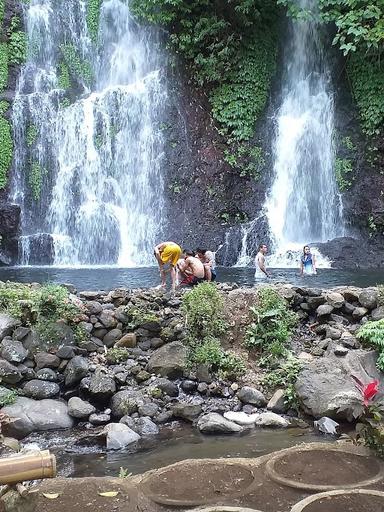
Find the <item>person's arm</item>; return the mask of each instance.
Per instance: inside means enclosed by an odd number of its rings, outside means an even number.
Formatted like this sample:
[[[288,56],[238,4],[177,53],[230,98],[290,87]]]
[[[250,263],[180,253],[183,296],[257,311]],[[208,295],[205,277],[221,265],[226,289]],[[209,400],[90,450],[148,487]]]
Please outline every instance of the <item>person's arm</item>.
[[[268,277],[270,277],[269,273],[266,271],[265,264],[265,258],[263,255],[262,257],[258,259],[258,262],[260,270]]]

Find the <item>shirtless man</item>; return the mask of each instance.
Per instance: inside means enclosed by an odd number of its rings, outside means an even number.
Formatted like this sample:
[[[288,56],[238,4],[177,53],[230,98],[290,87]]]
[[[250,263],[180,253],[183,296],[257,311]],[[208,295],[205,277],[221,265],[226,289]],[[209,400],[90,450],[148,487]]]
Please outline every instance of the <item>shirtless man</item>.
[[[271,276],[270,275],[267,271],[266,268],[265,260],[265,256],[267,253],[268,249],[266,245],[262,243],[259,247],[259,250],[255,258],[255,263],[256,269],[255,274],[255,278],[259,279],[263,279]]]
[[[204,266],[205,270],[205,279],[210,282],[211,281],[215,281],[216,277],[216,269],[215,256],[214,252],[210,251],[206,249],[198,248],[196,251],[196,255],[202,262]]]
[[[205,273],[205,269],[203,263],[199,259],[195,257],[193,251],[185,250],[183,254],[185,263],[184,265],[183,272],[185,277],[181,283],[181,285],[194,286],[204,281]]]
[[[157,260],[159,267],[161,279],[161,287],[166,288],[166,273],[170,271],[172,283],[172,291],[175,291],[176,283],[176,272],[175,268],[178,261],[181,255],[181,250],[180,246],[173,242],[169,241],[167,242],[163,242],[157,245],[154,249],[154,254]],[[165,270],[164,265],[169,263],[170,269]]]

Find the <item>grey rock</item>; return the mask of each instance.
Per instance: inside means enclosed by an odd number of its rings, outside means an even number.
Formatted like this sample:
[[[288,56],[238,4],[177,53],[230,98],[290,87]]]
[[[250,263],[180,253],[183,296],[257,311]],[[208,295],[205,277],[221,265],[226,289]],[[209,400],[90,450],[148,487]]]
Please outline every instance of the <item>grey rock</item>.
[[[152,338],[151,341],[151,348],[154,349],[154,350],[159,348],[164,345],[164,341],[160,338]]]
[[[338,435],[337,429],[339,426],[339,424],[330,418],[326,417],[323,417],[318,420],[314,422],[314,426],[321,432],[325,434],[334,435]]]
[[[85,307],[89,315],[97,315],[101,313],[103,309],[101,304],[99,302],[95,301],[89,301],[85,303]]]
[[[114,346],[116,342],[122,338],[122,331],[116,328],[111,330],[104,336],[103,340],[103,344],[107,347],[109,348]]]
[[[329,304],[325,304],[319,306],[316,311],[318,317],[324,317],[329,315],[333,312],[334,308]]]
[[[238,393],[238,398],[244,403],[253,405],[258,407],[262,407],[266,405],[267,401],[262,393],[258,390],[254,388],[247,386],[243,386]]]
[[[341,308],[343,305],[345,301],[343,295],[337,292],[330,292],[326,294],[326,299],[328,303],[329,304],[333,307],[337,309]]]
[[[61,347],[60,347],[56,354],[56,356],[62,359],[71,359],[77,355],[73,346],[63,346]]]
[[[337,340],[341,338],[342,333],[343,332],[338,329],[328,325],[326,328],[326,337],[331,339],[333,340]]]
[[[112,398],[110,407],[111,407],[113,417],[120,418],[128,414],[129,415],[138,411],[139,407],[145,403],[145,397],[140,391],[136,390],[126,389],[127,390],[122,390],[116,393]]]
[[[91,377],[89,384],[89,393],[95,400],[100,401],[105,401],[109,399],[116,391],[116,384],[114,379],[110,376],[105,374],[101,369],[97,369]]]
[[[209,385],[205,382],[200,382],[197,387],[197,391],[201,394],[207,394],[209,387]]]
[[[13,365],[9,362],[3,359],[0,359],[0,381],[7,384],[15,384],[21,381],[23,377],[21,373],[16,366]]]
[[[376,368],[377,353],[373,351],[354,350],[349,352],[343,357],[338,357],[332,354],[325,357],[308,362],[298,376],[295,387],[299,399],[304,412],[316,418],[327,416],[335,420],[346,420],[351,421],[362,413],[362,401],[361,396],[355,385],[351,375],[355,376],[365,383],[371,382],[376,379],[380,381],[379,389],[383,389],[384,383],[384,377]]]
[[[144,370],[140,370],[135,376],[136,381],[139,383],[141,383],[147,381],[151,376],[151,374]]]
[[[88,420],[92,425],[97,426],[106,424],[110,422],[111,417],[109,414],[101,413],[97,414],[95,413],[90,415]]]
[[[341,344],[345,347],[349,349],[357,349],[361,347],[361,345],[359,341],[353,336],[349,334],[345,333],[344,332],[340,340]]]
[[[163,410],[162,412],[157,415],[154,419],[155,419],[156,423],[161,424],[163,424],[169,422],[173,417],[173,415],[171,411],[167,410]]]
[[[361,305],[362,306],[370,310],[375,308],[377,307],[378,299],[378,291],[379,290],[371,288],[373,289],[367,288],[369,289],[364,289],[359,295],[358,299]]]
[[[94,406],[78,397],[72,397],[68,402],[68,414],[74,418],[81,419],[88,418],[91,414],[95,413],[96,409]]]
[[[50,368],[54,369],[59,367],[61,362],[59,358],[56,355],[45,352],[39,352],[34,355],[36,366],[36,370],[38,370],[44,368]]]
[[[197,382],[189,380],[184,380],[186,381],[182,381],[181,386],[182,390],[186,392],[187,393],[192,393],[196,391],[197,387]]]
[[[128,446],[133,443],[137,442],[141,437],[135,432],[127,426],[121,423],[110,423],[105,427],[103,432],[106,434],[106,444],[107,450],[117,450],[122,449]]]
[[[270,400],[269,401],[267,405],[267,409],[270,410],[275,413],[283,413],[287,412],[288,408],[287,404],[285,403],[286,401],[285,394],[285,390],[281,389],[277,389]]]
[[[217,413],[209,413],[200,417],[197,423],[197,427],[200,432],[207,434],[215,434],[219,433],[224,434],[228,434],[241,432],[243,430],[241,426],[233,422],[228,420],[219,414]]]
[[[276,427],[285,428],[289,426],[289,422],[281,416],[272,412],[259,413],[261,414],[256,415],[255,421],[255,425],[257,426],[272,427]]]
[[[383,319],[384,317],[384,306],[379,306],[372,311],[371,316],[371,317],[373,321],[377,321]]]
[[[334,354],[337,356],[341,357],[346,356],[349,350],[345,347],[341,345],[337,345],[334,349]]]
[[[44,368],[39,370],[36,372],[36,378],[40,380],[43,380],[52,382],[56,382],[58,379],[58,377],[56,373],[53,369],[48,368]]]
[[[137,344],[137,340],[136,335],[135,333],[127,333],[118,340],[115,345],[116,347],[135,348]]]
[[[39,400],[56,397],[60,392],[60,388],[58,384],[53,382],[44,381],[36,379],[33,379],[25,384],[23,390],[24,393],[27,397]]]
[[[98,338],[94,336],[92,336],[90,340],[87,340],[80,343],[80,347],[83,349],[87,350],[87,352],[98,352],[99,350],[103,351],[104,349],[104,345],[102,341]]]
[[[138,412],[140,416],[149,417],[153,417],[157,415],[159,411],[159,407],[154,403],[147,403],[138,407]]]
[[[172,413],[175,418],[180,418],[191,422],[197,418],[198,418],[202,411],[201,405],[181,402],[174,405],[171,409]]]
[[[172,379],[175,379],[182,376],[187,364],[187,349],[180,341],[175,341],[161,347],[152,354],[148,363],[148,371],[158,374],[164,377],[168,377]]]
[[[12,363],[20,363],[24,361],[28,356],[28,352],[20,341],[16,341],[4,339],[1,343],[0,354],[2,358]]]
[[[224,418],[237,424],[243,426],[254,426],[256,416],[258,415],[254,414],[250,414],[250,415],[243,412],[226,411],[228,412],[224,412]]]
[[[22,341],[31,331],[31,329],[26,327],[20,326],[21,327],[17,327],[13,333],[13,339],[18,341]]]
[[[169,380],[164,378],[163,379],[159,379],[154,383],[156,383],[156,387],[166,394],[171,397],[176,397],[179,395],[179,391],[178,386]]]
[[[69,361],[64,373],[65,377],[65,384],[67,387],[71,387],[77,384],[87,375],[89,370],[89,366],[87,360],[81,356],[76,356]]]
[[[317,309],[320,305],[323,305],[326,301],[325,297],[323,296],[317,296],[313,297],[308,297],[307,299],[307,303],[310,309],[313,310]]]
[[[212,382],[213,378],[209,370],[209,366],[204,364],[200,364],[197,368],[196,373],[196,377],[199,382],[203,382],[208,384]]]
[[[22,397],[18,397],[14,404],[3,408],[2,412],[6,414],[12,418],[16,418],[16,421],[4,426],[3,429],[5,434],[20,439],[28,435],[32,432],[40,431],[64,429],[73,427],[75,421],[69,416],[67,405],[62,401],[48,399],[37,401],[30,398]]]
[[[126,425],[139,435],[145,437],[159,434],[160,431],[158,426],[148,417],[135,418],[135,419],[128,416],[124,416],[119,422]]]
[[[347,314],[348,315],[352,315],[353,311],[354,311],[355,307],[354,305],[348,302],[345,302],[343,308],[343,312]]]
[[[107,329],[112,329],[116,327],[117,323],[117,321],[112,310],[105,309],[99,314],[99,319],[102,325]]]
[[[353,311],[352,315],[354,319],[359,320],[365,316],[368,312],[368,309],[364,307],[356,307]]]
[[[17,319],[5,313],[0,313],[0,342],[6,336],[7,336],[11,335],[14,330],[21,325],[21,322]]]

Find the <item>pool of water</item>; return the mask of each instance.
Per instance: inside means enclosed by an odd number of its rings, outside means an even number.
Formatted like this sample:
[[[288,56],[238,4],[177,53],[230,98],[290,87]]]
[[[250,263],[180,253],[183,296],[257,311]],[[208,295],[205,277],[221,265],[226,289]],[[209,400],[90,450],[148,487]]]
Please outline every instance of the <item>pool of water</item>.
[[[34,267],[0,267],[0,280],[7,280],[19,282],[60,283],[71,283],[79,290],[108,290],[119,287],[136,288],[157,286],[160,282],[158,268],[154,267],[127,268],[115,267],[56,267],[48,266]],[[295,285],[328,288],[340,285],[371,286],[384,283],[384,269],[368,270],[351,270],[319,269],[317,276],[301,276],[296,269],[271,269],[272,276],[270,280],[263,280],[270,282],[287,282]],[[249,267],[219,267],[218,272],[218,282],[234,282],[242,286],[253,286],[256,282],[254,276],[254,269]]]
[[[191,427],[181,426],[163,430],[159,436],[140,440],[139,446],[126,451],[108,452],[102,451],[98,448],[80,448],[75,446],[76,435],[72,432],[55,434],[49,433],[31,435],[26,443],[35,443],[42,449],[50,449],[57,457],[58,472],[62,476],[84,477],[89,476],[118,476],[120,468],[124,468],[128,473],[137,474],[190,458],[256,457],[305,442],[333,442],[334,438],[318,434],[309,429],[302,429],[294,428],[285,430],[273,429],[254,429],[239,435],[204,436]]]

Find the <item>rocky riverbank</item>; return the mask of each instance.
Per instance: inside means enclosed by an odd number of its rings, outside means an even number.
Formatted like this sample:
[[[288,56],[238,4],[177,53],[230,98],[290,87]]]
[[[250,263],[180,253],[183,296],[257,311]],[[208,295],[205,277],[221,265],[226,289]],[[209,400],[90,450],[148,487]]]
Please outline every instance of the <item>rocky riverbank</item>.
[[[295,312],[299,320],[290,342],[290,349],[300,365],[295,387],[297,411],[287,399],[285,386],[278,388],[265,378],[266,371],[261,367],[257,350],[249,350],[243,345],[247,330],[254,320],[251,308],[258,303],[259,288],[242,289],[233,284],[218,285],[224,303],[227,329],[221,343],[245,363],[245,372],[234,379],[217,372],[208,364],[191,365],[188,341],[188,319],[183,308],[183,293],[172,297],[160,290],[142,290],[84,291],[77,294],[69,285],[68,301],[78,309],[74,327],[63,320],[55,321],[55,342],[43,344],[24,308],[24,318],[11,317],[8,313],[0,313],[0,374],[2,381],[0,396],[3,414],[16,419],[3,425],[3,434],[21,439],[32,432],[70,428],[78,424],[84,431],[84,436],[102,439],[108,449],[119,449],[137,441],[141,436],[156,435],[161,426],[175,420],[191,422],[203,433],[236,433],[255,426],[288,427],[300,423],[297,417],[304,413],[314,418],[329,416],[337,420],[353,420],[362,401],[351,374],[366,382],[376,379],[383,383],[382,374],[375,367],[377,353],[362,347],[357,335],[360,327],[368,321],[384,318],[379,288],[360,289],[349,287],[326,290],[280,285],[274,287],[287,303],[287,309]],[[82,334],[80,342],[76,334],[79,330]]]

